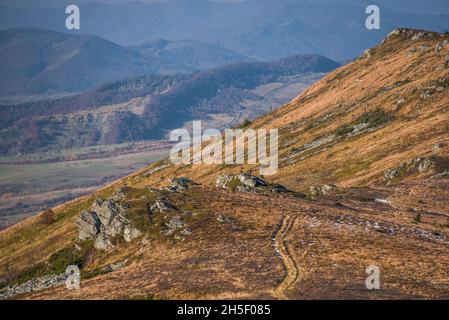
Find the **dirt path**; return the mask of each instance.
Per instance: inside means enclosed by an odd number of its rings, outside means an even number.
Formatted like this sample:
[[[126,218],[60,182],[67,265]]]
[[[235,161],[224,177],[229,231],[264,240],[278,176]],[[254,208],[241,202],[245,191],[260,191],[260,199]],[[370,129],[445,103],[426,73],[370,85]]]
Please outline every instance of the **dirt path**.
[[[286,293],[298,279],[299,273],[297,263],[294,258],[291,254],[286,239],[289,232],[294,225],[296,218],[295,216],[287,215],[289,216],[282,217],[281,221],[276,230],[273,237],[273,245],[277,255],[281,260],[284,266],[285,270],[285,275],[282,281],[279,285],[274,291],[274,296],[279,299],[288,299]]]

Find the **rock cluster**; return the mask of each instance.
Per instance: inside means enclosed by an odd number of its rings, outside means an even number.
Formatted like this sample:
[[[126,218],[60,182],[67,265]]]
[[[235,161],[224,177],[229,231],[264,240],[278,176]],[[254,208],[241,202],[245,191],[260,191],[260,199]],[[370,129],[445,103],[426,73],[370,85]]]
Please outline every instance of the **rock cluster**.
[[[402,174],[413,173],[413,172],[422,173],[429,172],[435,169],[435,163],[432,159],[419,157],[401,163],[398,167],[390,169],[384,170],[384,180],[387,181],[393,180],[393,179],[398,177]]]
[[[253,192],[259,187],[264,187],[268,184],[263,180],[255,176],[250,175],[245,173],[240,173],[236,175],[230,174],[226,174],[218,176],[216,182],[216,188],[234,189],[241,192]]]
[[[68,274],[66,273],[55,275],[47,275],[40,277],[35,278],[23,283],[9,286],[0,290],[0,300],[9,299],[15,296],[29,293],[47,289],[54,287],[60,286],[65,284],[68,276]],[[105,272],[112,272],[120,269],[124,267],[127,261],[127,260],[119,261],[119,262],[108,265],[100,269],[100,271]]]
[[[196,183],[189,179],[184,177],[179,177],[181,178],[173,178],[171,181],[171,185],[169,188],[170,192],[171,191],[185,190],[192,186],[197,185]]]
[[[174,215],[166,217],[167,218],[160,231],[162,235],[169,236],[173,236],[173,240],[184,241],[186,236],[190,236],[192,234],[192,230],[189,228],[187,223],[183,217],[189,216],[192,214],[189,212],[178,212]]]
[[[331,191],[338,188],[334,185],[323,185],[321,186],[312,186],[309,188],[311,196],[313,197],[317,197],[321,196],[326,195]]]
[[[280,194],[284,193],[289,192],[284,186],[277,184],[270,184],[258,177],[245,173],[241,173],[237,174],[224,174],[217,177],[216,182],[216,187],[240,192],[246,192],[268,194]]]
[[[0,290],[0,300],[8,299],[21,294],[25,294],[46,289],[62,285],[64,284],[68,276],[64,273],[59,275],[49,275],[40,277],[33,279],[21,284],[10,286]]]
[[[161,213],[177,211],[177,208],[168,201],[165,199],[156,199],[153,204],[149,207],[150,213]]]
[[[111,198],[107,200],[97,199],[92,206],[90,211],[85,211],[81,212],[80,216],[76,222],[78,229],[78,236],[79,240],[94,240],[94,247],[100,250],[109,250],[113,248],[113,245],[111,239],[117,236],[121,236],[125,241],[129,242],[140,236],[141,232],[135,228],[131,226],[130,222],[127,217],[129,208],[127,204]]]

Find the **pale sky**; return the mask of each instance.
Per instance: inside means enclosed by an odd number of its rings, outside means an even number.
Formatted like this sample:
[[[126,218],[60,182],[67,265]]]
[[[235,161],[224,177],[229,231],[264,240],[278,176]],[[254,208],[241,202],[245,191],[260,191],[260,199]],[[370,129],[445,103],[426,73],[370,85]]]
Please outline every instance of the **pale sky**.
[[[129,2],[140,2],[147,3],[162,2],[177,1],[175,0],[139,0],[135,1],[129,0],[0,0],[0,5],[28,6],[33,7],[47,7],[49,6],[53,7],[71,4],[80,4],[92,2],[99,2],[111,4],[117,4]],[[241,2],[247,0],[205,0],[207,1],[211,1],[229,3]],[[183,0],[176,0],[181,1]]]

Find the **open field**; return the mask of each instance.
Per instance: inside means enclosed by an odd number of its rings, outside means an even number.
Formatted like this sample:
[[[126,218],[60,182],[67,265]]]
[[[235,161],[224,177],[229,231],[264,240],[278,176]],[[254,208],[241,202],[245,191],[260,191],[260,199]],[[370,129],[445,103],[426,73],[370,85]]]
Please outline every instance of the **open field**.
[[[45,209],[88,193],[109,182],[117,179],[153,162],[161,159],[167,155],[167,150],[161,149],[125,154],[98,159],[24,164],[0,164],[0,227],[8,225]]]

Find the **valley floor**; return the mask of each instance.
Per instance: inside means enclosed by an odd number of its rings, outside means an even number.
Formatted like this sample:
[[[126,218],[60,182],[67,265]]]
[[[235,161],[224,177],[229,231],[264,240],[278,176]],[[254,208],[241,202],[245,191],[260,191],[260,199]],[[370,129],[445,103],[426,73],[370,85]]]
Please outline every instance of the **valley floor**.
[[[19,158],[0,158],[0,229],[39,212],[92,192],[102,186],[120,178],[166,156],[168,151],[167,143],[150,142],[144,148],[138,143],[133,147],[121,145],[88,148],[61,153],[37,154]]]

